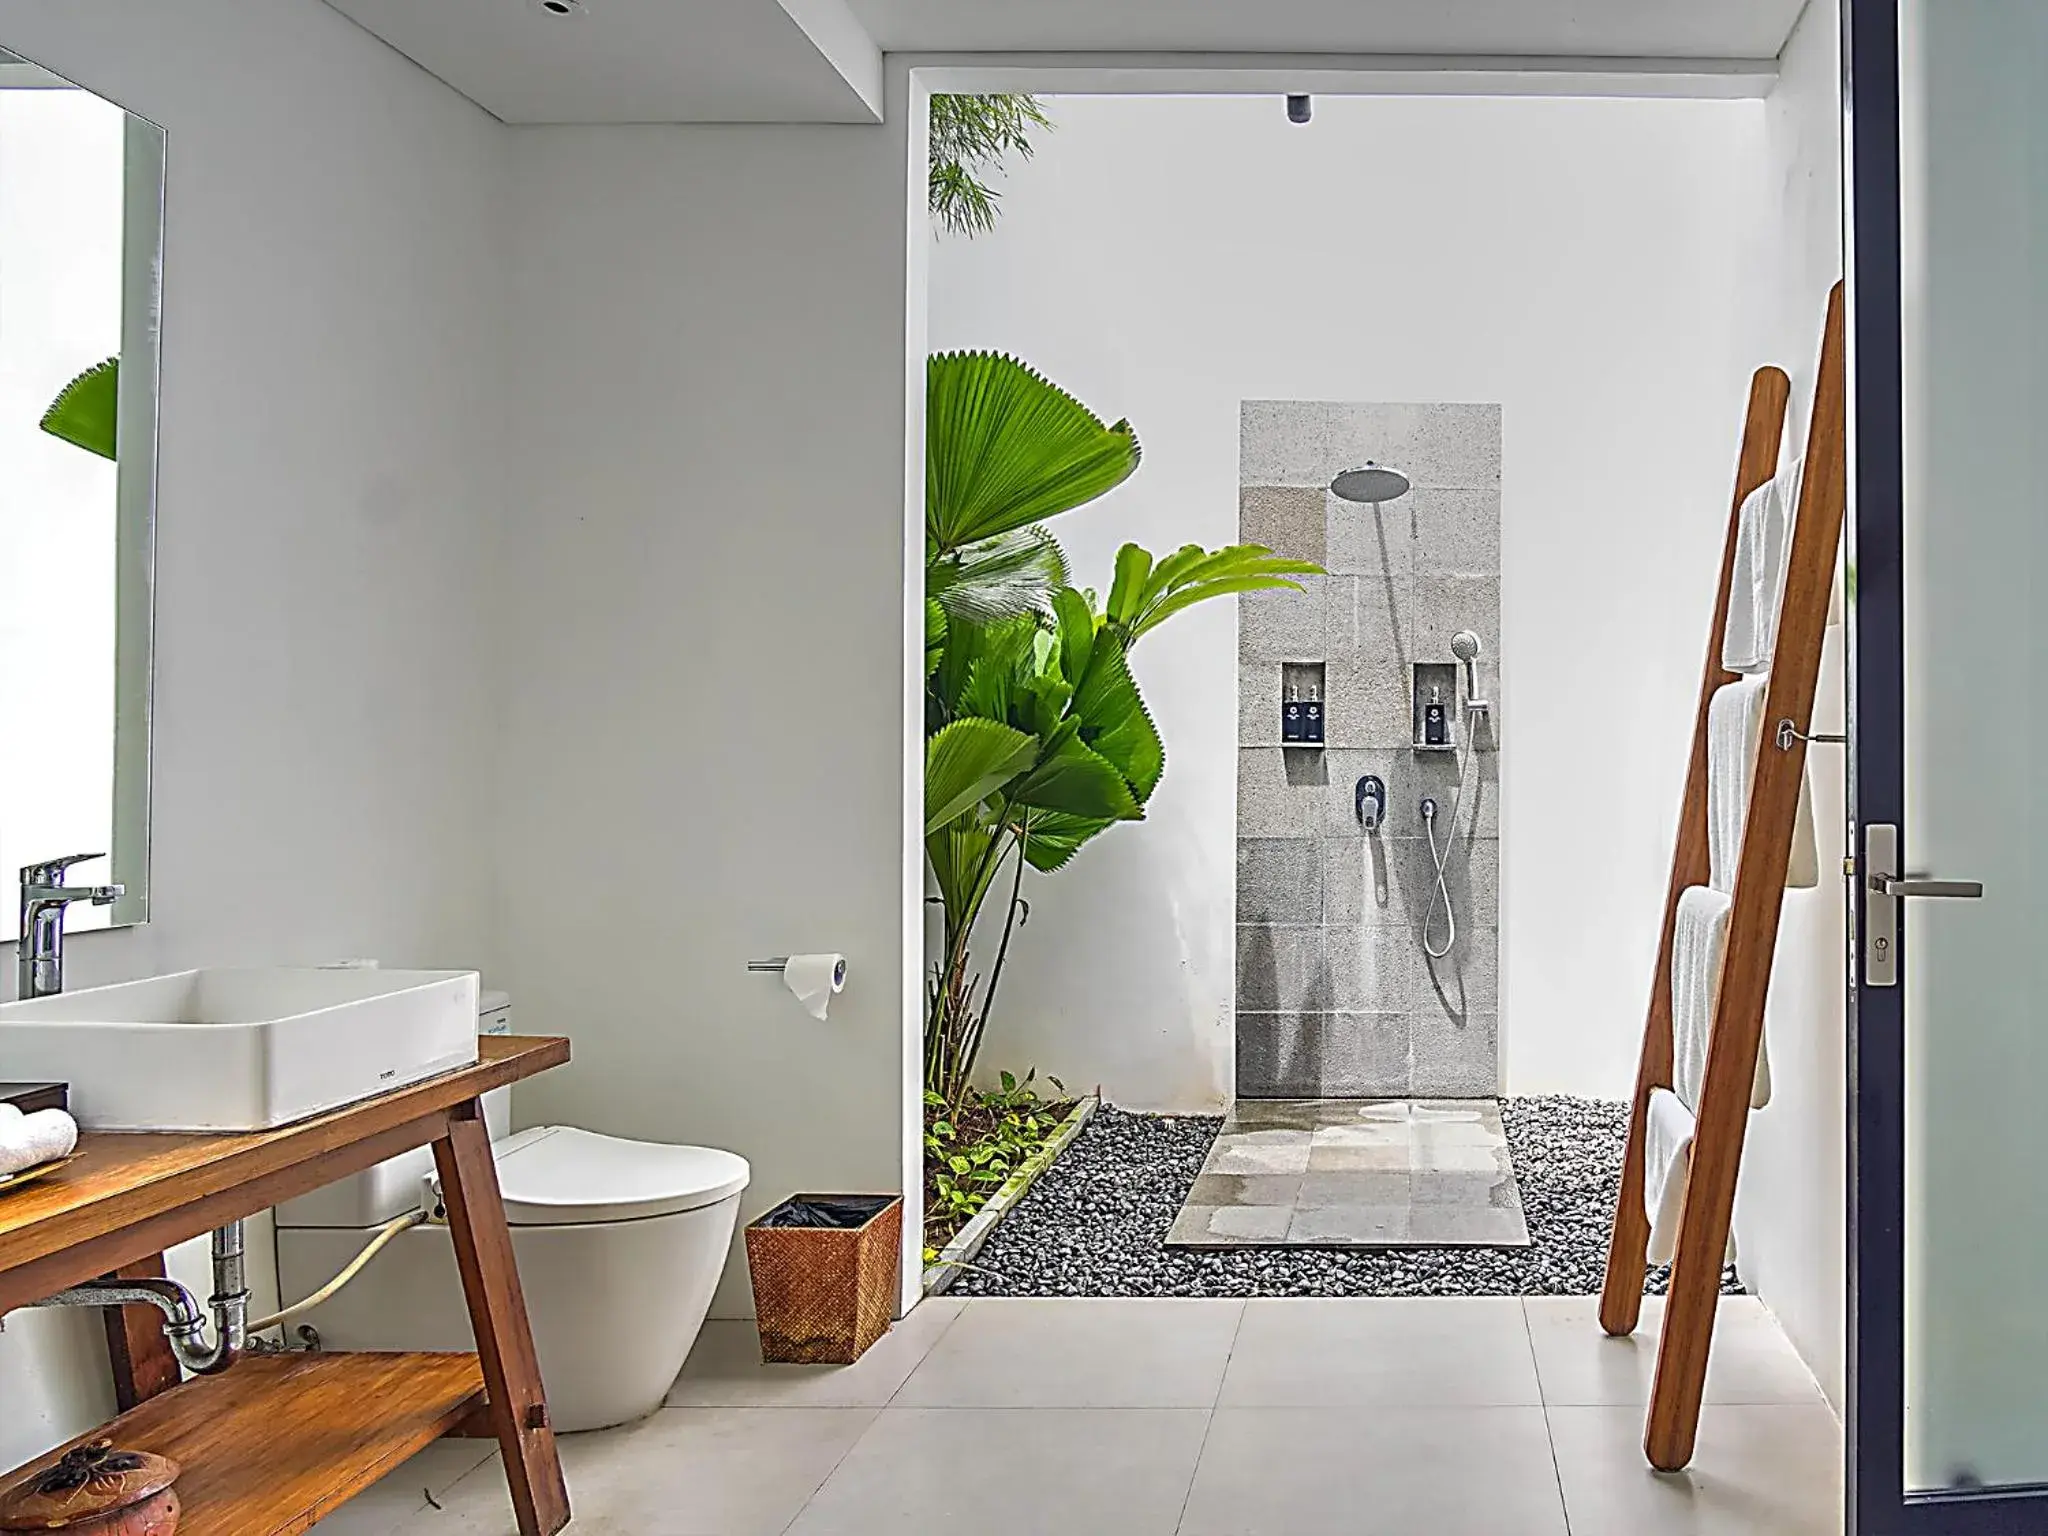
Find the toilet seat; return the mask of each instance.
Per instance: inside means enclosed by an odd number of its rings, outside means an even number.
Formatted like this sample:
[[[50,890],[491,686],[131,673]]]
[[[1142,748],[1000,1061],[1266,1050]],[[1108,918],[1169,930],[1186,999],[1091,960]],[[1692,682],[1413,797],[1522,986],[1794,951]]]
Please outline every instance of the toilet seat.
[[[540,1126],[508,1136],[493,1146],[506,1217],[513,1227],[621,1222],[700,1209],[737,1195],[747,1185],[750,1169],[742,1157],[719,1149],[628,1140],[572,1127]]]

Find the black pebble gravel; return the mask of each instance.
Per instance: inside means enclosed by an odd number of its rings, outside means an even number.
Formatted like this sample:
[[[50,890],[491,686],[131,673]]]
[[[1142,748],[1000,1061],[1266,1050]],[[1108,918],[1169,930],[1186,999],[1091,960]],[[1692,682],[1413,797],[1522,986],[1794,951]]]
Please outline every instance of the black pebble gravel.
[[[995,1229],[971,1268],[954,1283],[953,1294],[995,1296],[1583,1295],[1601,1290],[1610,1220],[1619,1185],[1628,1106],[1619,1102],[1547,1096],[1501,1100],[1502,1115],[1533,1241],[1527,1249],[1312,1250],[1275,1248],[1216,1251],[1167,1250],[1161,1245],[1222,1123],[1218,1117],[1174,1117],[1129,1113],[1106,1106]],[[1661,1292],[1665,1274],[1651,1271],[1645,1290]],[[1732,1266],[1724,1276],[1723,1291],[1741,1291]]]

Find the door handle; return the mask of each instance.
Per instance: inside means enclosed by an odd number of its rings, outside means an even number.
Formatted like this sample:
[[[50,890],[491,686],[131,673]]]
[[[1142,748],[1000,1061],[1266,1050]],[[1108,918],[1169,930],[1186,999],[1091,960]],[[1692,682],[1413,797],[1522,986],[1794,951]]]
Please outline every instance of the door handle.
[[[1870,824],[1864,828],[1865,894],[1861,928],[1864,986],[1891,987],[1898,985],[1901,930],[1898,901],[1908,897],[1978,899],[1985,893],[1980,881],[1937,879],[1899,874],[1899,833],[1895,824]]]
[[[1915,897],[1974,899],[1981,898],[1985,892],[1981,881],[1947,880],[1913,877],[1897,877],[1872,873],[1869,880],[1870,889],[1877,894],[1894,898]]]

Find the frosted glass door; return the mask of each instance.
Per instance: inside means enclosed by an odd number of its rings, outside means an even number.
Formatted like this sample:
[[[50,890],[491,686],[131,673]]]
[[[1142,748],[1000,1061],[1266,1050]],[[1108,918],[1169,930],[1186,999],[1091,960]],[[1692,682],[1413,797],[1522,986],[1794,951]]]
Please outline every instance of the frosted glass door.
[[[1904,843],[1910,872],[1983,882],[1982,899],[1904,899],[1900,981],[1905,1032],[1905,1474],[1907,1491],[2048,1483],[2048,956],[2048,472],[2048,76],[2048,5],[2036,0],[1912,0],[1901,8],[1901,166],[1904,422]]]
[[[2048,1530],[2048,924],[2048,336],[2048,4],[2040,0],[1844,0],[1849,179],[1851,776],[1858,890],[1851,964],[1848,1501],[1852,1536],[1989,1536]]]

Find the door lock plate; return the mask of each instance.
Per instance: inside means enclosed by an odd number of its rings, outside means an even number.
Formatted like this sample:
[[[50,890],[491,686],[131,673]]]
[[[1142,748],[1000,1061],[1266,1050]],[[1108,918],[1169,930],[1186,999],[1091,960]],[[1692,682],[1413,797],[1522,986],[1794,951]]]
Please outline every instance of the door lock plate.
[[[1866,875],[1863,912],[1863,957],[1864,985],[1872,987],[1895,987],[1898,983],[1899,898],[1885,892],[1879,883],[1885,878],[1898,876],[1898,827],[1893,824],[1868,824],[1865,829],[1863,869]]]

